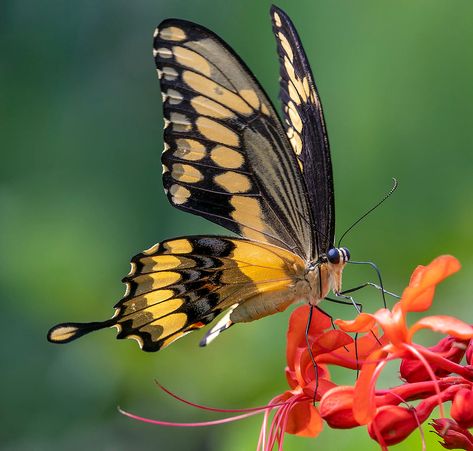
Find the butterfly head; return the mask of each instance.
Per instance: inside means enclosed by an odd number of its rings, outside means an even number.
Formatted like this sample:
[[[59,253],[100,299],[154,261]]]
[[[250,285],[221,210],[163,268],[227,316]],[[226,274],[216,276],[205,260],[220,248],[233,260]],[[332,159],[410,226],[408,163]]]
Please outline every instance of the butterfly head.
[[[326,257],[329,269],[330,287],[335,294],[339,294],[341,290],[342,280],[342,273],[343,269],[350,258],[350,253],[348,249],[343,247],[338,248],[332,248],[327,251]]]
[[[342,248],[333,248],[329,249],[326,255],[329,263],[336,265],[340,264],[344,264],[348,262],[350,258],[350,253],[348,249],[344,247],[340,247]]]

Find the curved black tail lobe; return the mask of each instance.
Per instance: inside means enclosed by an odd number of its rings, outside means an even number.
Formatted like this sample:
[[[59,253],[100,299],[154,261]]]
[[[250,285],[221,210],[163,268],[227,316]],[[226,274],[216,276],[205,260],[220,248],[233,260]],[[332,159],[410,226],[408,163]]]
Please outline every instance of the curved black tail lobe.
[[[114,318],[101,322],[81,323],[61,323],[51,328],[48,332],[47,337],[48,341],[61,344],[63,343],[67,343],[91,332],[114,325],[116,322]]]

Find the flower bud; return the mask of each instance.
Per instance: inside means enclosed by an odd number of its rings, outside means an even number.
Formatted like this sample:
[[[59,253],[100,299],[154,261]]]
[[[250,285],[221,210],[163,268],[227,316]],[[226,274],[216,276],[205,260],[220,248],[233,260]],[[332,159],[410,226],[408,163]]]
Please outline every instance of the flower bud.
[[[382,406],[378,411],[374,418],[368,426],[368,431],[371,438],[375,440],[383,446],[390,446],[401,442],[412,433],[415,429],[419,427],[418,419],[416,418],[415,409],[410,409],[398,406]]]
[[[338,386],[328,391],[321,399],[319,407],[319,411],[322,417],[330,427],[337,429],[346,429],[359,426],[359,423],[355,419],[353,413],[353,399],[354,387],[348,386]]]
[[[442,418],[444,419],[435,419],[430,423],[439,437],[441,437],[444,441],[439,443],[446,449],[463,449],[469,451],[473,451],[473,435],[468,430],[461,428],[454,420]]]
[[[454,420],[458,423],[458,425],[466,429],[473,427],[473,390],[465,388],[460,390],[456,393],[452,403],[451,411],[451,415]]]
[[[468,341],[460,340],[453,337],[445,337],[439,341],[436,345],[428,348],[431,351],[441,355],[446,359],[455,363],[459,363],[463,357],[467,348]],[[426,381],[431,380],[431,378],[423,363],[413,357],[403,358],[400,367],[400,373],[402,378],[411,383]],[[436,376],[443,377],[450,373],[434,363],[431,363],[431,367]]]

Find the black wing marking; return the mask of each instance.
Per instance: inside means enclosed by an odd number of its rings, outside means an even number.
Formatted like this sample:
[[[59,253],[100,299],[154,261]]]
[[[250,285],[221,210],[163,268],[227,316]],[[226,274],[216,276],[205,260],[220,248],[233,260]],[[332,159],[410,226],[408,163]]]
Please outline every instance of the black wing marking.
[[[244,237],[281,246],[306,259],[311,255],[312,238],[310,212],[306,192],[297,161],[278,118],[267,96],[241,60],[218,36],[201,26],[183,20],[169,19],[159,25],[154,37],[154,54],[162,91],[165,122],[163,164],[163,182],[170,202],[178,208],[204,217]]]
[[[305,266],[304,260],[289,251],[273,245],[235,238],[208,236],[194,236],[168,240],[158,244],[132,258],[132,268],[128,276],[122,280],[128,285],[124,298],[115,305],[116,310],[113,318],[102,322],[82,323],[63,323],[52,328],[48,334],[49,341],[56,343],[67,343],[93,331],[109,327],[116,327],[119,331],[117,338],[131,338],[136,340],[144,351],[156,351],[165,347],[184,335],[209,323],[222,312],[229,309],[229,325],[238,322],[248,322],[283,310],[296,300],[296,281],[303,277]],[[219,334],[213,332],[212,339]]]
[[[314,83],[311,69],[297,32],[289,17],[280,9],[274,6],[270,10],[280,63],[280,94],[286,126],[286,132],[296,155],[300,163],[308,193],[314,225],[316,248],[318,252],[314,257],[326,252],[333,245],[335,228],[335,215],[333,177],[329,145],[321,102]]]

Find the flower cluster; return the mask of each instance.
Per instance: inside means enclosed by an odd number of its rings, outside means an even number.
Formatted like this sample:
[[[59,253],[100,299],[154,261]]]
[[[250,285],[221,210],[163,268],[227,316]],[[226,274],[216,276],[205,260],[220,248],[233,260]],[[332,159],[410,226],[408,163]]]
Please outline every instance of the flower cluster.
[[[384,450],[402,441],[418,428],[423,442],[422,424],[432,416],[434,409],[438,407],[439,418],[433,420],[430,424],[446,449],[463,449],[473,451],[473,436],[468,429],[473,427],[473,326],[447,315],[425,316],[409,326],[406,318],[410,312],[424,312],[430,308],[437,284],[460,269],[459,262],[452,256],[441,256],[428,265],[417,267],[400,299],[391,310],[384,308],[373,314],[361,313],[352,321],[337,320],[333,322],[323,313],[314,308],[310,325],[306,332],[310,308],[307,304],[292,312],[287,335],[286,374],[289,389],[271,400],[268,405],[250,409],[230,410],[210,408],[185,401],[162,387],[167,393],[184,402],[203,409],[241,415],[203,423],[174,423],[145,419],[126,412],[121,412],[138,420],[169,426],[199,426],[220,424],[265,412],[257,449],[267,451],[283,449],[285,433],[315,438],[321,431],[325,422],[330,428],[343,429],[366,426],[369,434]],[[387,389],[376,388],[377,381],[387,362],[400,361],[399,369],[401,381],[400,385]],[[416,333],[422,329],[428,329],[445,335],[436,345],[429,347],[423,346],[415,341]],[[354,386],[340,385],[331,378],[330,369],[336,366],[354,371]],[[444,405],[451,401],[450,418],[446,415]]]
[[[407,322],[408,312],[424,312],[430,308],[437,284],[460,268],[458,261],[449,255],[436,258],[429,266],[418,266],[400,300],[391,310],[382,309],[373,314],[361,313],[352,321],[335,320],[338,330],[330,329],[330,320],[318,311],[310,324],[309,341],[316,366],[310,357],[305,335],[309,306],[303,306],[294,311],[290,320],[287,345],[287,364],[286,373],[290,390],[272,400],[278,406],[270,426],[267,440],[259,439],[263,449],[272,449],[277,442],[281,450],[285,433],[314,437],[321,431],[323,420],[329,427],[343,429],[366,425],[370,436],[379,443],[382,449],[400,442],[418,428],[422,433],[421,426],[438,406],[440,417],[431,423],[446,449],[473,449],[473,437],[467,429],[473,427],[473,339],[473,327],[451,316],[425,316],[408,327]],[[377,379],[387,363],[394,360],[400,360],[401,385],[382,390],[376,388]],[[330,377],[329,367],[335,365],[360,371],[354,386],[337,385]],[[425,347],[415,342],[415,333],[422,329],[429,329],[447,335],[434,346]],[[450,419],[445,415],[444,404],[451,401]],[[268,427],[268,415],[266,415],[261,434],[263,438]],[[354,342],[348,333],[365,334]],[[466,354],[466,364],[461,363]]]

